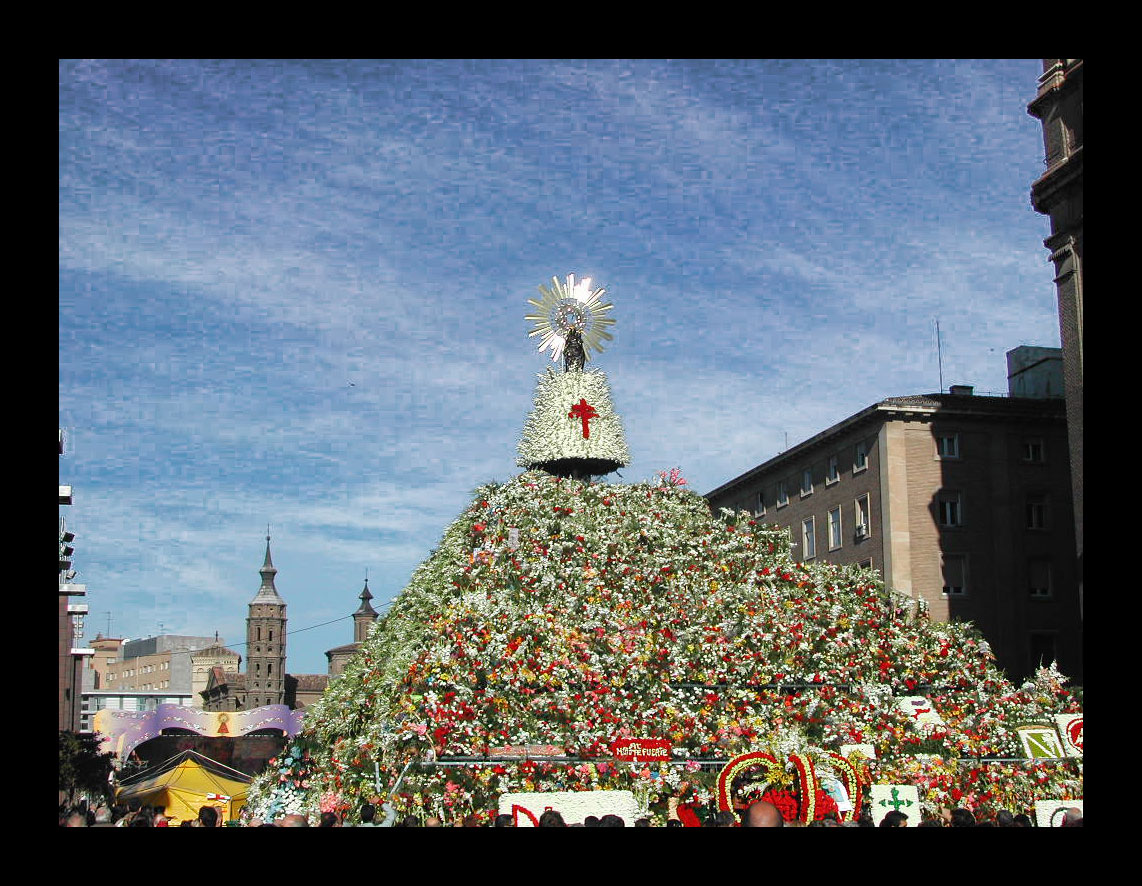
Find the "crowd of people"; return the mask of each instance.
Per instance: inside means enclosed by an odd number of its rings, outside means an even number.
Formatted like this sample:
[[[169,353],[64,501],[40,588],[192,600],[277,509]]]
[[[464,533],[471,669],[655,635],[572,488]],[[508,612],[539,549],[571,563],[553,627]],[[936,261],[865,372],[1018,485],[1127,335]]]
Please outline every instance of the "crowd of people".
[[[61,827],[343,827],[516,827],[513,815],[471,814],[449,823],[437,816],[399,815],[394,807],[377,799],[360,807],[353,823],[347,822],[345,813],[323,812],[315,825],[304,815],[296,813],[286,814],[272,822],[250,817],[226,821],[222,807],[204,804],[194,819],[180,821],[169,818],[161,807],[135,803],[125,806],[81,803],[73,807],[60,806]],[[905,812],[891,811],[876,825],[869,809],[857,820],[843,823],[835,818],[826,818],[807,825],[784,821],[777,806],[761,800],[738,813],[722,811],[709,816],[702,827],[906,827],[914,825]],[[914,824],[919,827],[1034,827],[1029,816],[1001,810],[991,819],[979,819],[969,810],[944,808],[937,817],[927,817]],[[567,823],[559,812],[549,808],[538,817],[538,827],[625,827],[629,824],[619,815],[587,816],[583,822]],[[1082,811],[1073,807],[1062,810],[1058,821],[1061,827],[1083,827]],[[651,818],[637,818],[633,827],[656,827]],[[665,827],[684,827],[683,822],[672,812]]]

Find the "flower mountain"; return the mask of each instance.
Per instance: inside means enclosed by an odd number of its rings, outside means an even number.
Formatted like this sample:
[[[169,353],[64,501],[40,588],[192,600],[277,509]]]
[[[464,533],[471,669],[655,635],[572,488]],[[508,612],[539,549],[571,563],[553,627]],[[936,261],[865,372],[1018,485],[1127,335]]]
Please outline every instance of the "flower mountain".
[[[712,515],[705,500],[665,477],[657,484],[584,483],[531,470],[506,483],[483,487],[391,606],[346,671],[307,712],[301,743],[314,760],[306,809],[316,809],[318,796],[341,796],[348,807],[399,785],[394,801],[403,811],[486,814],[504,791],[632,789],[648,811],[661,813],[670,794],[699,805],[711,802],[720,762],[751,750],[824,755],[849,744],[873,745],[875,780],[918,784],[925,805],[1003,805],[1023,812],[1037,796],[1082,795],[1072,768],[1059,764],[964,765],[964,758],[1015,758],[1022,755],[1013,725],[1078,708],[1055,673],[1017,690],[995,669],[978,634],[968,624],[932,622],[885,589],[873,572],[793,561],[785,530],[761,525],[745,513]],[[616,764],[611,746],[621,738],[666,739],[673,750],[671,764]],[[898,700],[925,695],[944,723],[920,727]],[[251,803],[268,803],[279,777],[271,770],[257,783]]]

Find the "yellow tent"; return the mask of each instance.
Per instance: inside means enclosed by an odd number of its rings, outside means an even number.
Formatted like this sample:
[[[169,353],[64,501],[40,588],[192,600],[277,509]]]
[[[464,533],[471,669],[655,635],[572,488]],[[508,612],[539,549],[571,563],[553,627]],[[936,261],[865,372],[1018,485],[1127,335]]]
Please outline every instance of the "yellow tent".
[[[117,803],[136,799],[146,804],[162,807],[166,816],[179,821],[196,819],[200,808],[205,805],[221,807],[224,821],[235,819],[245,802],[251,777],[188,749],[157,766],[133,776],[121,785],[116,794]]]

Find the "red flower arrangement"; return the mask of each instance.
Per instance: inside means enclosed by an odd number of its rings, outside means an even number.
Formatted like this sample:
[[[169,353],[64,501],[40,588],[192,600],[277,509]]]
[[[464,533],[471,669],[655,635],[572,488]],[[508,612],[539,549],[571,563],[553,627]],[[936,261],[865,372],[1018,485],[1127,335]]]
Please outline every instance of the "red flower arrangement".
[[[760,798],[776,806],[785,821],[790,822],[797,820],[799,811],[799,805],[797,799],[790,791],[783,789],[769,789]]]

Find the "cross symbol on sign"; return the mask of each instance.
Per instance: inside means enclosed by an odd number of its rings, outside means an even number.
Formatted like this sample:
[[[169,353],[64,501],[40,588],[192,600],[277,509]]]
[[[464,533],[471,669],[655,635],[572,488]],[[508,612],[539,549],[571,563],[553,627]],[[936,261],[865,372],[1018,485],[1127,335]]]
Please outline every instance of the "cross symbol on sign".
[[[568,418],[580,418],[582,423],[582,435],[584,439],[589,439],[589,420],[598,416],[597,411],[582,397],[578,404],[574,404],[568,414]]]
[[[900,800],[899,795],[898,788],[894,787],[891,790],[891,800],[880,799],[879,805],[884,806],[892,806],[894,811],[899,811],[900,807],[905,807],[913,805],[912,800]]]

